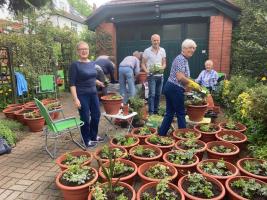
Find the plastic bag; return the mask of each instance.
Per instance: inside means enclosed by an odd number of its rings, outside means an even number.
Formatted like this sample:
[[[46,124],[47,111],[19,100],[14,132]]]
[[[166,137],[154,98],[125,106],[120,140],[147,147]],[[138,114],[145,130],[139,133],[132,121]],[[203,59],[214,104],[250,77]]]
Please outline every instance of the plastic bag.
[[[7,144],[6,140],[0,137],[0,155],[5,154],[11,153],[11,147]]]

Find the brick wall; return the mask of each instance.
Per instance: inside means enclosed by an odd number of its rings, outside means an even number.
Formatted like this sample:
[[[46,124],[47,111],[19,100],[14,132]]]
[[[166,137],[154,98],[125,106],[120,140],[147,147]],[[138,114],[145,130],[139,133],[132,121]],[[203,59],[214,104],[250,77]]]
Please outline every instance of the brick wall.
[[[213,60],[214,64],[214,69],[219,72],[223,72],[229,75],[230,69],[231,47],[232,33],[232,20],[226,16],[222,15],[215,16],[211,16],[210,19],[210,23],[209,44],[209,59]]]

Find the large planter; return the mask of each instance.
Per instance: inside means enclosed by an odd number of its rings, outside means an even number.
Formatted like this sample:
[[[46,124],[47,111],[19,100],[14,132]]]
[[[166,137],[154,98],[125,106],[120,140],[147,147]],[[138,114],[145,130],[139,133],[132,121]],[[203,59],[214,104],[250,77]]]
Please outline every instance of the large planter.
[[[98,174],[96,169],[92,168],[95,174],[95,177],[90,181],[84,184],[85,185],[76,186],[70,187],[72,186],[66,186],[62,184],[59,180],[68,169],[65,170],[60,172],[56,178],[56,183],[57,187],[61,190],[63,194],[64,200],[86,200],[90,191],[90,186],[94,184],[97,180],[98,178]]]
[[[187,105],[187,115],[188,115],[190,120],[196,122],[198,122],[202,121],[207,110],[208,106],[208,104],[204,104],[206,105]]]
[[[164,162],[153,161],[151,162],[147,162],[139,166],[138,170],[138,174],[141,179],[143,184],[150,182],[158,182],[162,179],[158,179],[147,177],[145,174],[145,172],[151,167],[156,165],[157,164],[161,164],[166,166],[170,168],[169,169],[170,175],[168,179],[171,181],[175,180],[176,176],[177,178],[178,173],[175,167],[169,164]]]
[[[157,132],[158,131],[154,128],[149,128],[149,129],[151,133],[151,134],[145,135],[142,135],[138,134],[141,128],[141,127],[139,128],[133,128],[131,132],[131,134],[139,138],[140,142],[138,143],[141,145],[145,144],[145,138],[149,137],[152,133],[153,134],[156,134]]]
[[[29,109],[34,109],[32,110],[38,109],[38,108],[35,103],[34,101],[29,101],[31,102],[28,102],[24,104],[24,108]]]
[[[224,185],[225,185],[225,181],[229,178],[231,178],[237,176],[239,174],[239,170],[234,165],[230,163],[225,161],[225,165],[228,170],[232,172],[232,175],[224,176],[220,176],[211,174],[204,171],[201,166],[205,163],[210,162],[217,164],[216,163],[220,160],[212,159],[206,159],[208,160],[204,160],[198,163],[196,167],[197,167],[197,171],[205,176],[211,177],[216,179],[222,183]]]
[[[94,152],[94,156],[96,160],[102,163],[104,163],[110,160],[108,159],[110,158],[101,158],[101,154],[100,156],[102,149],[103,148],[99,148]],[[125,158],[129,155],[128,154],[127,150],[123,147],[108,146],[110,147],[107,147],[111,150],[116,148],[120,149],[123,153],[121,157],[118,158]]]
[[[120,145],[115,142],[115,138],[111,139],[110,141],[110,145],[113,146],[118,147],[122,147],[126,149],[127,151],[131,150],[129,149],[139,144],[139,142],[140,142],[138,137],[131,135],[125,135],[125,137],[131,137],[135,138],[136,142],[132,144],[127,146],[123,145]]]
[[[227,130],[223,130],[219,132],[215,135],[218,140],[232,143],[233,144],[234,144],[240,148],[244,148],[244,146],[247,140],[247,136],[240,132],[236,131]],[[228,136],[232,137],[231,141],[230,139],[225,139],[226,136]]]
[[[13,105],[15,106],[8,107],[3,110],[3,112],[7,118],[13,119],[17,119],[16,118],[15,112],[21,110],[22,108],[22,106],[17,106]]]
[[[207,198],[199,198],[195,196],[193,196],[186,191],[185,185],[188,175],[185,176],[183,176],[180,180],[179,178],[178,184],[178,188],[182,191],[185,196],[186,199],[189,200],[207,200]],[[217,180],[213,178],[205,176],[203,177],[205,177],[207,181],[211,182],[215,185],[220,189],[220,193],[215,197],[211,198],[208,199],[210,200],[222,200],[224,198],[225,194],[225,189],[223,185]]]
[[[234,131],[238,131],[242,133],[244,133],[247,129],[248,128],[244,125],[240,123],[236,123],[235,125],[239,128],[236,130],[232,130]],[[220,125],[218,126],[220,126],[222,130],[230,130],[232,129],[228,129],[224,126],[226,126],[226,122],[222,122],[218,124]]]
[[[119,181],[124,182],[130,185],[134,184],[133,183],[133,180],[137,173],[137,171],[138,169],[136,164],[128,160],[122,159],[116,159],[116,161],[120,161],[120,162],[130,166],[134,168],[134,171],[130,174],[129,175],[118,178],[112,178],[112,181],[118,181],[119,178]],[[107,179],[104,174],[102,169],[103,167],[103,166],[108,168],[110,162],[109,161],[105,163],[99,168],[99,175],[102,179],[104,183],[105,181],[106,183]]]
[[[149,183],[148,183],[144,185],[143,184],[139,190],[138,189],[137,196],[137,200],[141,200],[141,195],[146,192],[153,189],[154,187],[155,189],[158,183],[156,182],[151,182]],[[180,195],[180,200],[185,200],[184,194],[181,192],[177,186],[171,183],[168,183],[168,186],[170,190],[174,191]]]
[[[103,96],[101,98],[103,106],[104,106],[104,109],[107,114],[114,115],[118,114],[122,103],[122,97],[121,97],[117,99],[112,99],[113,94],[109,95]]]
[[[182,129],[177,129],[172,133],[174,138],[176,139],[176,141],[185,139],[189,139],[189,135],[188,132],[194,133],[195,136],[193,137],[196,139],[200,139],[201,137],[201,133],[194,130],[195,129],[184,128]]]
[[[206,151],[207,147],[206,143],[200,140],[197,140],[196,143],[200,146],[202,147],[198,149],[195,149],[196,154],[199,159],[202,160],[204,152]],[[188,151],[190,149],[185,149],[182,145],[181,143],[187,140],[178,140],[180,141],[176,142],[175,147],[176,149],[184,151]]]
[[[250,200],[248,199],[243,197],[235,191],[232,189],[231,184],[235,181],[239,180],[240,179],[246,180],[246,181],[250,179],[255,179],[247,176],[237,176],[235,177],[234,177],[227,179],[225,184],[227,192],[228,192],[229,200]],[[266,185],[266,183],[260,180],[256,179],[255,180],[256,182],[262,185]],[[263,196],[260,200],[262,199],[263,200],[264,198]],[[255,198],[255,200],[259,198],[253,197]]]
[[[142,84],[147,81],[147,73],[145,72],[139,72],[138,77],[138,81],[141,85]]]
[[[141,145],[144,148],[148,148],[154,150],[156,152],[156,156],[152,157],[144,157],[138,156],[134,154],[135,149],[140,146],[140,145],[136,146],[132,147],[129,151],[130,157],[131,155],[131,160],[138,166],[143,165],[141,164],[148,162],[161,160],[159,159],[162,157],[162,153],[161,149],[154,146],[148,145]]]
[[[17,120],[23,124],[26,125],[26,120],[25,122],[24,114],[29,112],[33,112],[34,110],[22,108],[19,110],[14,112],[15,115]]]
[[[214,124],[208,124],[213,127],[216,131],[206,132],[205,132],[201,130],[200,131],[200,126],[204,124],[198,124],[194,126],[194,130],[200,133],[201,133],[201,138],[199,139],[205,142],[215,141],[216,139],[216,138],[215,134],[221,131],[221,129],[218,125]]]
[[[122,182],[118,182],[117,184],[118,186],[122,186],[122,187],[126,188],[131,192],[132,196],[131,200],[135,200],[136,198],[136,193],[133,187],[130,185],[126,183]],[[92,200],[93,199],[93,195],[95,191],[95,189],[94,189],[89,193],[88,200]],[[99,186],[100,188],[107,184],[108,183],[104,183]],[[115,183],[114,181],[113,183]]]
[[[31,132],[37,132],[42,131],[45,123],[45,119],[42,117],[33,118],[29,118],[24,116],[25,121]]]
[[[147,138],[146,137],[145,142],[146,144],[157,147],[161,149],[163,154],[169,151],[173,148],[175,144],[175,140],[173,139],[171,140],[173,140],[171,144],[167,145],[154,144],[149,140],[151,136]],[[164,136],[159,136],[162,137],[164,138]]]
[[[211,159],[222,159],[229,162],[234,163],[235,161],[238,157],[239,151],[240,151],[238,147],[235,145],[231,143],[222,141],[212,141],[207,143],[207,148],[208,158]],[[232,150],[231,152],[227,153],[222,153],[216,152],[211,150],[211,149],[216,146],[223,146]]]
[[[78,151],[73,151],[68,153],[72,155],[72,156],[76,156],[77,157],[82,155],[86,155],[88,158],[88,160],[80,165],[89,165],[92,161],[93,157],[91,153],[87,151],[77,150]],[[57,158],[55,162],[59,166],[62,171],[66,170],[69,166],[68,165],[61,163],[66,160],[67,156],[67,153],[66,153],[64,154],[63,154]]]
[[[266,184],[267,182],[267,176],[259,175],[254,174],[248,171],[243,167],[245,162],[248,161],[252,161],[260,163],[267,162],[267,161],[262,160],[253,158],[245,158],[238,160],[237,165],[237,166],[241,173],[241,175],[252,177],[256,179],[258,179],[265,182]]]

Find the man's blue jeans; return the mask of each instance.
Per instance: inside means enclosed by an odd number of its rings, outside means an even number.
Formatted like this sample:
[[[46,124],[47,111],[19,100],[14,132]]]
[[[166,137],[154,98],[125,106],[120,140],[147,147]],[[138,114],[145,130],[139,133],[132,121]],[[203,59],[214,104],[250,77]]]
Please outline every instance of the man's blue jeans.
[[[127,103],[129,97],[135,96],[136,93],[134,81],[134,75],[132,67],[128,66],[120,66],[119,69],[119,77],[120,91],[120,95],[123,96],[123,103]],[[126,87],[126,82],[128,85],[128,91],[129,89],[128,93]]]
[[[167,81],[164,87],[163,92],[165,94],[166,100],[166,113],[164,117],[163,121],[159,130],[159,135],[164,136],[166,135],[168,131],[173,120],[174,115],[175,113],[177,117],[178,127],[181,128],[186,128],[185,112],[184,99],[184,88],[178,86],[168,81]]]
[[[97,136],[98,132],[98,128],[100,117],[100,110],[99,99],[97,95],[98,94],[81,94],[83,95],[78,95],[78,98],[81,104],[81,108],[79,110],[80,118],[84,123],[85,124],[81,127],[81,131],[85,144],[86,144],[90,141],[88,140],[96,141]]]
[[[157,114],[158,112],[158,110],[160,98],[163,82],[163,76],[157,76],[151,75],[149,76],[148,77],[148,81],[149,93],[148,98],[149,114]]]

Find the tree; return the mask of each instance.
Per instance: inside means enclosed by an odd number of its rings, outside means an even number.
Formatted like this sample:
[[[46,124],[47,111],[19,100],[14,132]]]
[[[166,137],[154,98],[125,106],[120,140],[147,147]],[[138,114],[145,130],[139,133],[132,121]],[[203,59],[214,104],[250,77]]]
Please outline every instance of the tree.
[[[92,12],[92,10],[93,10],[91,5],[88,4],[86,0],[68,0],[68,1],[72,7],[74,7],[81,15],[85,16],[89,16]]]

